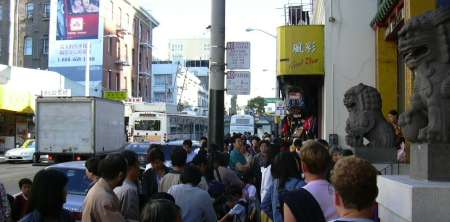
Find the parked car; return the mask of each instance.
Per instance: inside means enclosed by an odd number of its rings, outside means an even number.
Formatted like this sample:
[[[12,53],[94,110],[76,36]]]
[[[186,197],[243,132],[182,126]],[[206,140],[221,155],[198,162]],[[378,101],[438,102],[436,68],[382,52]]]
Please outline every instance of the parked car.
[[[55,169],[65,173],[69,180],[67,187],[67,198],[64,208],[72,212],[76,220],[81,221],[83,208],[84,204],[84,200],[86,196],[89,189],[91,182],[87,177],[85,173],[85,161],[72,161],[53,165],[48,167],[50,169]]]
[[[37,162],[37,159],[35,154],[36,152],[36,144],[34,139],[30,139],[25,141],[21,147],[13,149],[8,150],[5,154],[5,160],[9,162]],[[41,155],[39,159],[43,160],[48,159],[48,155]]]
[[[149,142],[151,143],[145,142],[147,143],[131,143],[127,145],[125,149],[128,150],[130,150],[134,152],[138,155],[139,162],[141,166],[145,166],[147,163],[147,155],[151,145],[153,144],[157,144],[158,143]]]

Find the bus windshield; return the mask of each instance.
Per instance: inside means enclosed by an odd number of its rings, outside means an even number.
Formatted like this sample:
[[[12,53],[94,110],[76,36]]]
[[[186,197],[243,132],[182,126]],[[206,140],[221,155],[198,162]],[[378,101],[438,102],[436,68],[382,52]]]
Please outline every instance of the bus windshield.
[[[160,131],[161,127],[161,121],[159,120],[138,120],[140,121],[135,121],[135,130],[148,131]]]

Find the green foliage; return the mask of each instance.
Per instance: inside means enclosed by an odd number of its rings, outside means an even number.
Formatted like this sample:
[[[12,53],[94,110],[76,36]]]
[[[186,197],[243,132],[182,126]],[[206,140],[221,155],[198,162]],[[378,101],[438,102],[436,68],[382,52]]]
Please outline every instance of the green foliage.
[[[265,112],[265,106],[267,105],[263,97],[256,97],[254,98],[249,100],[247,106],[247,108],[255,112],[260,115],[264,114]]]

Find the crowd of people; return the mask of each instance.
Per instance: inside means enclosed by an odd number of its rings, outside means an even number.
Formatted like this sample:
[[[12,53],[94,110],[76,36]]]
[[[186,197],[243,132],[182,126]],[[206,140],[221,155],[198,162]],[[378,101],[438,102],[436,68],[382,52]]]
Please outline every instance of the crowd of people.
[[[201,148],[193,149],[191,140],[184,141],[183,148],[173,150],[171,157],[171,166],[165,165],[164,146],[151,144],[147,155],[148,163],[145,172],[141,173],[137,154],[128,150],[118,154],[111,154],[102,159],[91,159],[86,162],[86,176],[92,181],[84,201],[83,211],[79,218],[87,222],[114,222],[131,221],[154,222],[210,222],[214,221],[255,222],[333,221],[372,222],[378,221],[375,199],[378,193],[376,179],[378,172],[369,162],[354,156],[348,151],[330,148],[327,142],[323,140],[294,141],[290,143],[275,139],[270,134],[260,138],[249,135],[234,134],[227,137],[223,148],[216,145],[207,146],[207,139],[202,137]],[[19,185],[22,192],[9,199],[0,183],[0,222],[13,221],[33,222],[46,221],[74,221],[74,215],[62,207],[66,201],[68,179],[65,174],[53,169],[45,169],[38,172],[32,181],[28,179],[21,180]]]

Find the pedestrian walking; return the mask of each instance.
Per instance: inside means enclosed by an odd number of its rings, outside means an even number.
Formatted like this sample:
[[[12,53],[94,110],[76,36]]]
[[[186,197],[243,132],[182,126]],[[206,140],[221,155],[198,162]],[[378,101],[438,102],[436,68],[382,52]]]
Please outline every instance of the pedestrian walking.
[[[89,186],[89,189],[99,180],[98,167],[100,160],[100,159],[96,157],[92,157],[85,162],[85,166],[86,168],[85,173],[87,177],[91,182]]]
[[[307,140],[301,149],[301,166],[305,177],[306,185],[301,189],[289,192],[283,196],[285,217],[285,222],[306,221],[329,221],[339,218],[334,204],[334,197],[335,193],[333,187],[326,179],[327,174],[331,165],[331,157],[327,149],[319,142],[312,140]],[[312,196],[312,198],[304,197],[305,195]],[[316,206],[315,210],[312,206]]]
[[[163,199],[154,199],[156,200],[151,200],[144,208],[142,214],[141,221],[144,222],[182,222],[181,215],[181,209],[174,203],[169,200]]]
[[[280,152],[275,158],[273,164],[271,168],[271,172],[274,179],[273,183],[269,189],[263,200],[261,204],[261,209],[275,222],[282,222],[283,220],[282,213],[283,205],[280,201],[280,197],[286,192],[299,189],[305,185],[305,182],[301,178],[301,174],[295,155],[289,152]]]
[[[186,164],[187,152],[183,149],[175,149],[172,154],[171,158],[173,167],[173,169],[162,178],[158,190],[160,192],[168,192],[169,189],[174,185],[180,184],[181,182],[181,175],[183,172]]]
[[[85,199],[84,208],[82,216],[82,222],[122,222],[126,221],[120,210],[120,203],[117,197],[113,191],[114,188],[121,186],[127,175],[127,163],[124,157],[120,154],[110,154],[100,161],[98,169],[101,177],[98,181],[89,191]]]
[[[236,135],[234,138],[233,145],[233,149],[230,154],[230,168],[237,172],[239,176],[241,176],[248,172],[250,169],[250,164],[246,157],[246,148],[243,141],[242,140],[240,135]]]
[[[357,157],[346,157],[336,163],[331,180],[336,191],[335,198],[335,203],[337,211],[341,217],[333,222],[374,222],[373,218],[374,218],[373,210],[376,205],[375,200],[378,194],[377,179],[378,171],[367,161]]]
[[[12,217],[13,221],[18,221],[30,212],[30,203],[29,199],[31,196],[32,182],[29,178],[24,178],[19,181],[19,188],[21,192],[17,194],[14,198],[14,201],[12,207]]]
[[[187,155],[186,164],[190,163],[194,159],[197,154],[196,151],[195,153],[192,147],[192,143],[193,144],[191,140],[184,140],[183,143],[183,148],[187,153]]]
[[[30,213],[28,214],[19,221],[24,222],[43,222],[47,221],[68,222],[74,222],[74,218],[72,217],[71,213],[63,208],[65,201],[66,203],[68,178],[63,172],[52,169],[45,169],[38,172],[35,176],[31,191],[30,206]]]
[[[119,200],[120,204],[121,212],[124,217],[127,221],[138,221],[140,217],[140,211],[139,213],[140,205],[138,189],[137,184],[140,182],[138,181],[139,175],[139,163],[137,154],[129,150],[122,151],[122,155],[125,159],[127,163],[127,176],[122,185],[114,189],[114,192]]]
[[[144,206],[148,202],[153,194],[158,193],[158,187],[162,179],[170,170],[167,166],[163,165],[165,160],[162,146],[158,144],[152,144],[148,152],[147,158],[148,162],[151,166],[151,168],[147,169],[144,173],[142,177],[142,192],[144,200],[143,199]]]
[[[198,185],[201,180],[201,172],[196,168],[188,165],[181,176],[181,180],[182,184],[174,185],[169,189],[168,193],[172,195],[175,199],[176,204],[181,208],[183,222],[216,222],[217,220],[216,214],[214,210],[213,203],[211,198],[207,192],[199,188]]]

